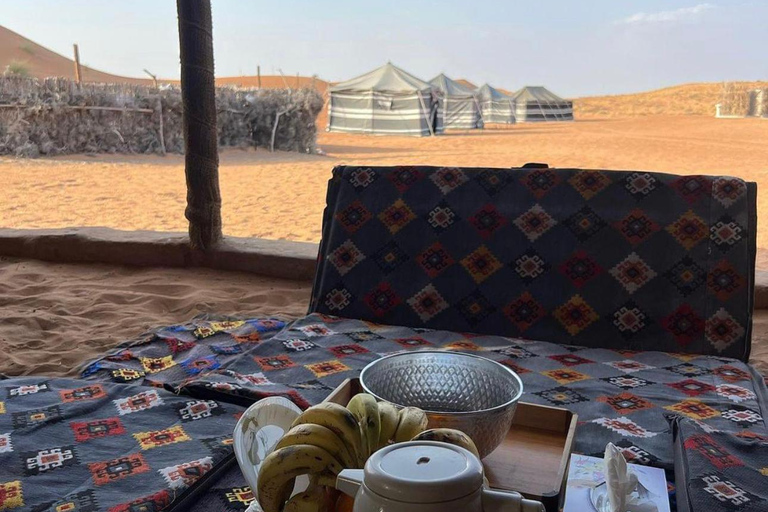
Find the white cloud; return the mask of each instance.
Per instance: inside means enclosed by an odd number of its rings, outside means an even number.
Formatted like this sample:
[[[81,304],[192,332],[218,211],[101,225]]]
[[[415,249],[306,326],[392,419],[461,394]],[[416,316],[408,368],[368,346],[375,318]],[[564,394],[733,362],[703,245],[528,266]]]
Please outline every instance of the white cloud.
[[[649,13],[640,12],[618,21],[615,23],[634,25],[658,23],[671,23],[690,20],[695,18],[704,12],[714,9],[715,5],[707,3],[703,3],[692,7],[679,8],[679,9]]]

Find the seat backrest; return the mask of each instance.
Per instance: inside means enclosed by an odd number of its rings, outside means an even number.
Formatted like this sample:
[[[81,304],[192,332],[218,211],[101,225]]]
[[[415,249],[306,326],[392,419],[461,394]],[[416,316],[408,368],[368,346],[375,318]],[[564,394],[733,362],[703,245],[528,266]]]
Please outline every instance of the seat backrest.
[[[309,311],[404,326],[501,335],[593,347],[706,354],[748,359],[750,345],[756,230],[756,185],[733,177],[681,176],[649,172],[534,168],[499,169],[418,167],[337,167],[329,184],[318,267]]]

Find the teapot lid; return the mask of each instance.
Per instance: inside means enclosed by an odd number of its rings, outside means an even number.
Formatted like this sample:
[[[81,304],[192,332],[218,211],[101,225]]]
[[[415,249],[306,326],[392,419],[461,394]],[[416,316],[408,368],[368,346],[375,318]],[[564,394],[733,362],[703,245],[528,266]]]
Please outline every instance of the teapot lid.
[[[435,503],[455,500],[468,495],[483,487],[483,468],[479,459],[466,449],[445,443],[430,441],[413,441],[389,446],[376,452],[365,465],[364,484],[373,492],[388,499],[409,503]]]

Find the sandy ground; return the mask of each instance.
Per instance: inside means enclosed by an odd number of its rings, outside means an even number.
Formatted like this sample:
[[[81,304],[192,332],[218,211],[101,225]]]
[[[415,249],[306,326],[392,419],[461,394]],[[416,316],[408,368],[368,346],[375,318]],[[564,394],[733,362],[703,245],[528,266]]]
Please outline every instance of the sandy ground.
[[[417,164],[506,167],[535,161],[557,166],[653,170],[684,174],[700,173],[733,175],[758,182],[760,188],[759,215],[764,221],[757,240],[762,250],[759,267],[768,268],[768,120],[752,119],[722,120],[700,116],[657,116],[622,119],[585,119],[574,123],[522,124],[509,129],[483,131],[477,134],[454,133],[437,138],[378,137],[321,133],[318,143],[328,156],[231,150],[222,152],[220,172],[225,233],[229,235],[305,241],[319,241],[327,181],[333,166],[341,163],[372,165]],[[182,157],[178,156],[80,155],[33,160],[0,159],[4,191],[0,219],[0,227],[36,228],[74,226],[105,226],[120,229],[142,229],[185,232],[187,224],[183,214],[186,199]]]
[[[297,318],[306,312],[310,291],[309,283],[278,280],[248,274],[200,269],[132,269],[118,266],[60,264],[0,258],[0,360],[0,373],[11,376],[37,374],[75,376],[79,366],[121,342],[135,337],[151,328],[185,321],[200,313]],[[753,363],[768,376],[768,310],[758,311],[753,339]]]
[[[154,327],[184,322],[201,313],[210,313],[268,317],[295,318],[306,313],[310,291],[310,283],[272,279],[250,274],[202,269],[140,269],[100,265],[68,265],[0,258],[0,373],[12,376],[36,374],[77,376],[77,367],[123,341],[131,339]]]

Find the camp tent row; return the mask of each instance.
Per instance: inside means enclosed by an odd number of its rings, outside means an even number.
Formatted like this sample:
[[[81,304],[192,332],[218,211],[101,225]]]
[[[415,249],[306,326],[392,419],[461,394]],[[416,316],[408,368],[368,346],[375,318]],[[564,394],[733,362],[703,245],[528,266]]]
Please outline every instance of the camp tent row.
[[[487,84],[475,90],[442,74],[427,83],[389,62],[381,67],[354,79],[336,84],[329,89],[328,115],[328,131],[337,132],[394,135],[427,136],[441,133],[446,129],[477,129],[489,124],[512,124],[516,122],[573,120],[572,104],[541,87],[526,87],[511,97]]]

